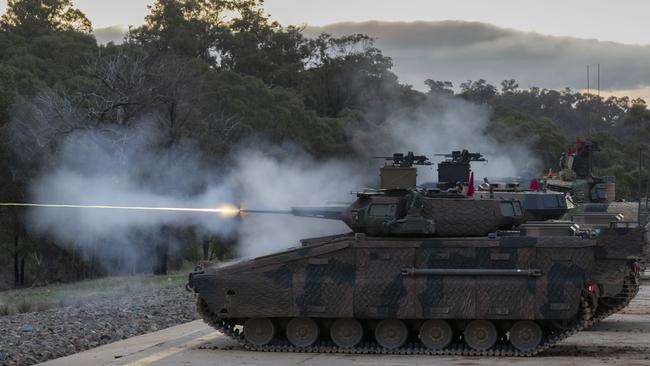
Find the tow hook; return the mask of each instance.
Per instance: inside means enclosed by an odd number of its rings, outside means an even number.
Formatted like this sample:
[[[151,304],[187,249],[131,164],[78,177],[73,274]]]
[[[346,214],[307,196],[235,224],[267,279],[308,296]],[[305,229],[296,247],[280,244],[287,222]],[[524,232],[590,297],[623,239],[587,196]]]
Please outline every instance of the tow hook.
[[[194,292],[193,276],[199,274],[203,274],[204,272],[203,267],[201,266],[195,266],[194,271],[190,272],[188,278],[188,282],[185,286],[186,291],[190,292]]]

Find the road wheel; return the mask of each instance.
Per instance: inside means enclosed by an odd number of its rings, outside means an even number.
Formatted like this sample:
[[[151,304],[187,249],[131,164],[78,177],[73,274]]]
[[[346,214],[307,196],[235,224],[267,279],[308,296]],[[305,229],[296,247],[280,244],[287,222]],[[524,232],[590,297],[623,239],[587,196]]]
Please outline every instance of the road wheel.
[[[401,321],[397,319],[384,319],[375,327],[375,340],[383,347],[389,349],[395,349],[404,345],[408,337],[408,330],[405,324]]]
[[[453,332],[452,328],[447,321],[443,320],[434,319],[424,322],[420,328],[419,337],[421,342],[430,349],[435,350],[446,348],[451,343],[453,336]]]
[[[492,347],[496,344],[498,337],[498,333],[497,329],[493,323],[487,320],[474,320],[468,324],[463,333],[464,338],[467,345],[476,350],[483,351]]]
[[[311,318],[294,318],[288,323],[286,331],[287,338],[294,346],[303,348],[304,347],[308,347],[314,344],[318,340],[319,334],[319,325]]]
[[[333,342],[340,347],[345,348],[349,348],[354,347],[360,343],[363,337],[363,328],[360,322],[354,319],[338,319],[332,324],[330,331],[330,336]]]
[[[251,318],[245,322],[243,331],[245,339],[250,343],[257,346],[262,346],[271,342],[275,336],[276,328],[273,322],[267,318]]]
[[[523,352],[527,352],[533,350],[541,343],[543,336],[542,330],[538,324],[532,321],[525,320],[527,321],[517,321],[511,328],[509,334],[510,343],[519,350]]]

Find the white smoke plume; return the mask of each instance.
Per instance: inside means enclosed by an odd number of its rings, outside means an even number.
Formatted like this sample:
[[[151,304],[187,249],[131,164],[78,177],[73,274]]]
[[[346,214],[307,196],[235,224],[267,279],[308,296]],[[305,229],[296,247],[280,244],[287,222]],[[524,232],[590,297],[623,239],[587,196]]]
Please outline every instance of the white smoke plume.
[[[39,203],[197,208],[216,208],[222,204],[241,204],[244,208],[286,210],[294,206],[323,205],[329,202],[352,202],[350,192],[361,185],[362,179],[349,165],[335,161],[317,162],[303,154],[293,154],[296,158],[288,157],[282,160],[267,151],[242,147],[233,154],[232,167],[219,173],[202,165],[197,150],[189,143],[158,150],[155,131],[148,125],[122,131],[123,135],[140,135],[116,146],[115,141],[94,130],[76,132],[66,138],[55,160],[55,169],[33,181],[31,200]],[[139,246],[134,245],[133,229],[153,234],[153,240],[171,240],[159,233],[161,227],[195,226],[203,235],[239,236],[239,254],[247,256],[259,255],[296,245],[299,239],[311,236],[350,231],[342,222],[247,213],[242,220],[221,217],[217,214],[206,213],[150,212],[105,210],[101,209],[37,208],[30,211],[30,227],[37,232],[53,234],[59,242],[73,243],[81,247],[99,242],[111,248],[109,255],[126,255],[138,257]]]
[[[242,204],[244,208],[255,209],[285,209],[298,206],[322,206],[334,204],[350,203],[356,198],[349,193],[359,190],[363,186],[367,175],[352,163],[338,160],[316,161],[300,151],[296,151],[284,160],[275,159],[260,151],[245,149],[243,153],[239,153],[238,165],[232,177],[237,183],[242,195]],[[285,248],[305,238],[349,232],[351,230],[341,221],[285,216],[246,214],[239,228],[240,250],[242,255],[253,255],[271,252]]]
[[[485,132],[491,113],[488,107],[474,104],[458,99],[441,96],[430,98],[425,106],[415,109],[394,108],[395,112],[391,114],[384,123],[350,131],[355,141],[355,145],[362,146],[373,155],[385,155],[391,152],[405,152],[412,151],[418,155],[426,155],[435,163],[446,159],[435,154],[448,154],[455,150],[467,149],[471,152],[481,153],[487,159],[487,163],[472,163],[472,169],[477,180],[484,177],[501,178],[518,177],[528,172],[535,172],[539,170],[540,161],[534,157],[526,145],[528,141],[511,141],[507,144],[500,144]],[[437,181],[437,172],[434,164],[429,168],[419,168],[419,183]]]
[[[15,123],[14,149],[25,149],[38,136],[39,146],[47,137],[55,142],[56,149],[41,151],[49,156],[44,173],[31,182],[31,201],[41,203],[95,205],[212,208],[229,203],[248,209],[289,209],[294,206],[321,206],[333,203],[339,205],[356,199],[349,193],[377,184],[380,161],[372,160],[372,156],[411,151],[429,155],[465,148],[482,153],[490,160],[489,165],[474,164],[479,176],[513,176],[531,161],[520,145],[499,146],[482,132],[490,116],[486,109],[462,101],[439,99],[430,107],[408,112],[397,111],[384,123],[349,131],[360,153],[352,159],[317,161],[295,146],[280,146],[269,144],[244,144],[223,160],[230,164],[218,170],[205,164],[205,159],[191,141],[181,141],[169,146],[164,146],[165,136],[155,122],[143,121],[129,127],[87,128],[74,112],[57,121],[47,120],[48,113],[16,113],[29,121],[29,132],[26,125]],[[296,245],[300,239],[350,231],[342,222],[280,215],[246,214],[240,219],[222,219],[218,215],[166,212],[126,212],[90,209],[83,210],[42,208],[29,210],[29,230],[45,235],[51,235],[59,242],[109,259],[126,257],[136,261],[146,255],[143,246],[171,241],[176,251],[184,243],[176,243],[165,228],[193,227],[201,236],[238,237],[238,255],[251,256],[269,253]],[[435,180],[434,169],[420,169],[420,182]],[[71,133],[59,134],[51,126],[73,126]]]

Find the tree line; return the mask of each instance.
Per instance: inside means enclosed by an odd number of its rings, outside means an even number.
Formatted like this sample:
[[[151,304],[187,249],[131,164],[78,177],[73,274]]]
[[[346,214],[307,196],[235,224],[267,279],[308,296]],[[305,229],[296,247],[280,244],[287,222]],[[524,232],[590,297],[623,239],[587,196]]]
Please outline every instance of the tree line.
[[[223,158],[242,141],[259,135],[273,143],[293,142],[318,159],[347,156],[356,153],[347,129],[376,127],[388,120],[395,109],[416,110],[435,98],[455,98],[486,106],[491,111],[490,123],[480,132],[499,141],[526,140],[546,167],[555,167],[559,155],[575,137],[590,135],[602,148],[594,164],[599,174],[617,176],[618,197],[632,199],[641,196],[636,183],[648,173],[638,167],[638,157],[650,135],[650,113],[644,100],[625,97],[604,98],[567,89],[520,88],[515,80],[505,80],[497,87],[484,80],[468,81],[455,87],[451,82],[428,79],[423,82],[430,89],[424,93],[400,82],[392,70],[392,60],[375,47],[371,36],[358,34],[336,37],[325,33],[313,38],[305,37],[302,26],[280,25],[265,13],[263,0],[158,0],[151,5],[143,25],[130,28],[123,44],[97,44],[89,19],[69,0],[9,0],[7,10],[0,20],[0,159],[0,201],[26,202],[30,182],[53,165],[52,157],[60,148],[61,137],[88,128],[108,129],[132,126],[145,117],[153,120],[163,136],[156,148],[165,150],[186,140],[194,141],[207,164],[215,169],[222,168]],[[23,212],[12,208],[0,211],[3,224],[0,233],[0,278],[17,287],[45,281],[69,281],[107,273],[92,260],[59,245],[49,238],[35,238],[25,229]],[[197,246],[177,255],[191,260],[228,256],[233,243],[215,238],[201,243],[190,230],[176,230],[174,234]],[[158,262],[150,264],[156,272],[165,272],[172,261],[165,248],[156,250]]]

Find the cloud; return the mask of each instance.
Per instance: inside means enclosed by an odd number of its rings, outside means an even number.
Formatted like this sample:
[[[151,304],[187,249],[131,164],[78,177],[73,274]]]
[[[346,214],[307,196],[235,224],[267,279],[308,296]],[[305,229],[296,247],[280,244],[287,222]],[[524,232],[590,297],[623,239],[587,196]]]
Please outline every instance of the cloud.
[[[475,80],[482,78],[496,84],[505,79],[515,78],[523,88],[533,86],[558,89],[567,87],[578,89],[586,87],[586,64],[594,65],[591,84],[593,88],[596,84],[596,64],[601,63],[601,88],[611,90],[635,90],[650,85],[650,69],[646,66],[650,58],[650,46],[629,45],[595,40],[552,36],[501,28],[484,23],[459,21],[401,22],[368,21],[337,23],[320,27],[307,27],[306,34],[312,36],[325,32],[335,35],[355,33],[364,33],[376,38],[376,46],[393,59],[395,66],[394,70],[402,82],[408,83],[419,89],[424,89],[423,80],[428,79],[453,81],[455,86],[469,79]]]
[[[99,44],[106,44],[110,42],[117,44],[123,43],[125,37],[128,31],[128,27],[124,25],[117,25],[104,28],[98,28],[93,30],[93,33]]]

